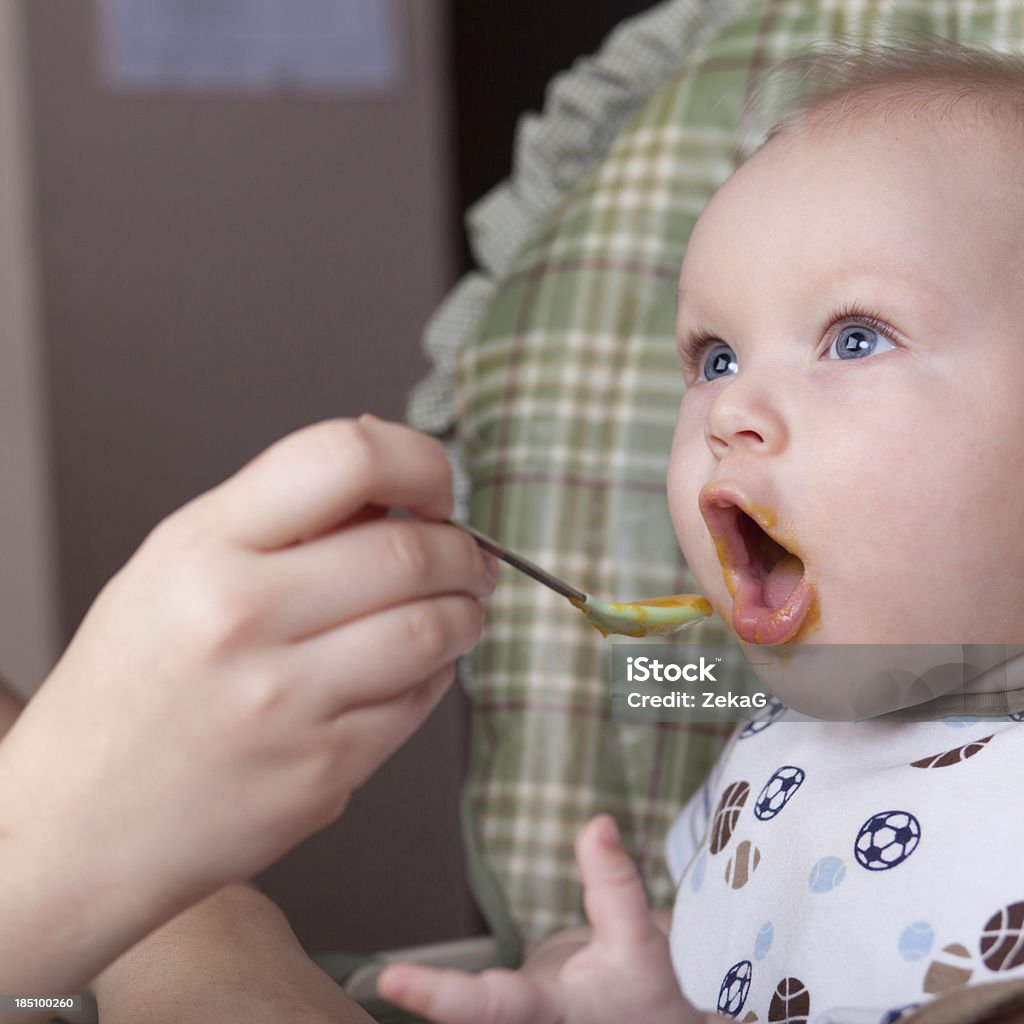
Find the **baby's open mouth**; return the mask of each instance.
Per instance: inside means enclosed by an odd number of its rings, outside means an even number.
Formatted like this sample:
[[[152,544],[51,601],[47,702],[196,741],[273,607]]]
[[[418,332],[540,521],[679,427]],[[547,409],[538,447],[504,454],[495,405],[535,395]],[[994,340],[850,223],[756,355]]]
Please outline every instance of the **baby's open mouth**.
[[[700,509],[713,539],[729,590],[733,597],[732,626],[738,636],[747,643],[772,645],[786,643],[793,639],[806,622],[813,604],[813,590],[802,559],[787,548],[771,533],[773,516],[768,511],[753,513],[744,510],[736,496],[715,488],[705,488],[700,495]]]

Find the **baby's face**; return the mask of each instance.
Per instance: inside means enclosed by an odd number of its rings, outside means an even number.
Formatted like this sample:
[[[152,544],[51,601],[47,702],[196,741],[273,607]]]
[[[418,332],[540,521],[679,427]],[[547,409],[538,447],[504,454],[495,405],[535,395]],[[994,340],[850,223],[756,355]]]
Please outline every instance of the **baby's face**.
[[[684,553],[715,608],[746,643],[1006,643],[1024,640],[1024,248],[1018,153],[998,147],[994,131],[978,126],[969,140],[901,120],[888,125],[851,125],[829,139],[776,139],[742,167],[716,194],[698,221],[687,249],[680,281],[679,336],[684,351],[691,333],[704,329],[711,339],[695,350],[675,434],[668,485],[671,514]]]

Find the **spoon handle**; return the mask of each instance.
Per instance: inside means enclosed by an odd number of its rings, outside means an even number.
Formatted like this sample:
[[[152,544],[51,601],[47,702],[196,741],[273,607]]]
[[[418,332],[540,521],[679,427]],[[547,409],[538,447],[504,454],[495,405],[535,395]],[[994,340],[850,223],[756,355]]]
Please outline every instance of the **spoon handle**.
[[[556,592],[572,601],[584,602],[588,599],[586,594],[572,587],[557,577],[547,572],[525,558],[509,550],[467,524],[454,519],[448,519],[447,522],[469,534],[483,549]]]

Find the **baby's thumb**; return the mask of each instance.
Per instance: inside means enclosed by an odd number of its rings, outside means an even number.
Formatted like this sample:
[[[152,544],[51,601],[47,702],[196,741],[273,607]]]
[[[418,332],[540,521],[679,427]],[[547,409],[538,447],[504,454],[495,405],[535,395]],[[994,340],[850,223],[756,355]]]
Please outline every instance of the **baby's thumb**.
[[[634,950],[657,931],[648,906],[642,881],[632,860],[620,845],[616,822],[608,815],[601,815],[587,822],[577,839],[576,852],[583,888],[584,906],[593,930],[594,939],[609,949]]]

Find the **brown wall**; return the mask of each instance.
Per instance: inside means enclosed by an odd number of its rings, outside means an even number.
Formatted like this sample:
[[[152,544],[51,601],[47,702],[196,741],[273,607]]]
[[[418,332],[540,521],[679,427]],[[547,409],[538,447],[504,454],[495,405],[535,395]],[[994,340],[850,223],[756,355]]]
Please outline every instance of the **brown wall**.
[[[104,85],[98,64],[97,0],[19,0],[26,21],[37,202],[36,212],[53,452],[61,606],[65,640],[95,594],[161,516],[231,472],[273,438],[312,420],[367,411],[400,418],[407,389],[426,369],[417,342],[422,324],[452,280],[453,267],[444,14],[441,0],[408,0],[403,4],[408,75],[394,99],[120,96]],[[421,736],[358,797],[342,822],[286,859],[263,879],[310,948],[368,948],[466,933],[478,925],[457,858],[455,793],[464,755],[461,708],[453,698]]]
[[[0,4],[0,482],[0,674],[25,697],[35,690],[53,664],[57,643],[57,596],[48,456],[49,449],[38,311],[38,283],[32,213],[31,159],[20,10],[16,5]]]

